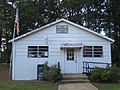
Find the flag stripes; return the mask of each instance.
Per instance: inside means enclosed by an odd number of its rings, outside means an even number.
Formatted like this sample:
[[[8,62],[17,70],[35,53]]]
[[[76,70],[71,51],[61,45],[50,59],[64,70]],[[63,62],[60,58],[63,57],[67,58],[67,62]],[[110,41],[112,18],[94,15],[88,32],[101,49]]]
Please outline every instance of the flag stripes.
[[[16,30],[17,35],[19,35],[20,30],[19,29],[19,13],[17,8],[16,10],[16,18],[15,18]]]

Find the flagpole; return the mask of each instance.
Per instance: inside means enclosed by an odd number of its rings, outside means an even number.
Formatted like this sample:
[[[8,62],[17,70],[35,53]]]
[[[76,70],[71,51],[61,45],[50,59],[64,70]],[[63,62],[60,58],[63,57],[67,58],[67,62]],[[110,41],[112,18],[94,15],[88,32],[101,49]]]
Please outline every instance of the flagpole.
[[[12,67],[12,75],[13,73],[12,77],[13,76],[12,78],[14,81],[15,77],[15,37],[16,25],[16,16],[15,17],[14,27],[13,38],[13,43],[12,41],[13,48],[12,46],[13,50],[13,56],[12,65],[13,69]],[[16,15],[18,14],[18,8],[16,8]]]
[[[14,29],[13,33],[12,46],[12,53],[10,54],[12,54],[10,59],[10,63],[9,74],[9,79],[10,81],[12,77],[12,80],[15,80],[15,72],[14,74],[15,70],[15,63],[14,65],[15,61],[15,37],[16,23],[16,19],[18,14],[18,10],[17,5],[19,2],[20,1],[16,1],[13,3],[8,0],[7,0],[7,4],[11,5],[15,10],[15,14],[16,12],[15,16]],[[12,75],[12,76],[11,77],[11,75]]]
[[[10,60],[10,71],[9,75],[10,73],[9,78],[13,77],[12,78],[13,81],[15,78],[15,73],[14,75],[15,69],[15,63],[14,65],[15,61],[15,38],[16,24],[16,20],[15,18],[14,27],[13,35],[12,46],[12,58]],[[15,16],[16,16],[18,12],[18,8],[15,9],[16,11],[15,10],[16,14]],[[12,76],[11,77],[11,75],[12,75]]]

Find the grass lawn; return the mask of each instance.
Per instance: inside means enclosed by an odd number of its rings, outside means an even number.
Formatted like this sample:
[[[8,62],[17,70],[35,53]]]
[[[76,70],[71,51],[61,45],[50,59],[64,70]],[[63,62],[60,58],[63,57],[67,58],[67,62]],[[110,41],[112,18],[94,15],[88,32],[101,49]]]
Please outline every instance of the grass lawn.
[[[4,67],[0,65],[0,90],[57,90],[58,88],[57,89],[58,85],[53,83],[41,81],[40,82],[34,81],[12,81],[8,82],[8,67],[4,66],[6,67]]]
[[[91,83],[98,88],[100,90],[120,90],[120,83],[115,83],[117,84],[113,83],[109,84],[111,83],[107,84],[103,83]]]
[[[21,81],[13,81],[9,83],[7,80],[1,81],[0,79],[0,90],[57,90],[57,85],[51,83],[47,83],[43,82],[42,83],[40,82],[34,82],[30,81],[32,82],[28,81],[23,81],[25,82]]]
[[[53,83],[43,82],[44,81],[39,82],[35,81],[12,81],[8,82],[8,67],[5,65],[0,65],[0,90],[57,90],[58,89],[58,85]],[[120,83],[118,84],[112,84],[98,83],[91,83],[98,88],[100,90],[120,90]]]

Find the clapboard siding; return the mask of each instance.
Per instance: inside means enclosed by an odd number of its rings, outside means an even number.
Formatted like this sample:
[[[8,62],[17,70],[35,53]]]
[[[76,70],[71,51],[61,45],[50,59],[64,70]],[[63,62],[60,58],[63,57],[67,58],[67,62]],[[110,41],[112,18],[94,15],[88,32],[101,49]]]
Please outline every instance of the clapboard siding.
[[[69,42],[72,42],[72,43],[83,43],[84,45],[107,45],[107,43],[104,43],[99,41],[90,41],[90,40],[87,40],[84,42],[84,40],[83,41],[72,41],[71,39]],[[32,42],[31,40],[29,43],[27,40],[26,42],[20,43],[19,44],[16,44],[17,46],[21,46],[17,48],[22,48],[22,47],[24,48],[23,46],[30,44],[29,45],[41,45],[42,46],[42,45],[47,45],[45,44],[45,41],[35,41],[35,43],[33,43],[34,41]],[[61,43],[67,43],[68,41],[64,40],[64,41],[61,41],[60,40],[58,41],[56,40],[56,41],[49,41],[48,43],[49,45],[53,45],[54,44],[54,45],[60,45]],[[60,41],[60,42],[59,41]],[[97,44],[96,43],[97,43]]]
[[[73,37],[73,38],[72,37],[65,37],[65,36],[60,38],[60,37],[56,37],[53,35],[54,37],[49,37],[49,35],[48,35],[48,39],[49,41],[48,42],[55,41],[55,42],[58,42],[58,39],[60,43],[61,41],[68,41],[68,40],[71,40],[75,42],[78,42],[78,41],[85,42],[86,41],[87,42],[89,39],[90,41],[95,41],[98,42],[96,39],[96,37],[77,37],[77,34],[76,37]],[[35,41],[38,42],[38,41],[44,42],[45,41],[45,36],[44,37],[32,38],[32,39],[24,40],[16,43],[16,44],[26,43],[26,42],[35,42]],[[102,39],[98,39],[99,40],[99,42],[101,41],[101,42],[104,41]],[[73,36],[71,35],[71,36]],[[86,40],[84,41],[84,40]],[[82,34],[81,34],[82,35]],[[55,37],[55,38],[54,37]],[[84,38],[84,39],[83,38]]]

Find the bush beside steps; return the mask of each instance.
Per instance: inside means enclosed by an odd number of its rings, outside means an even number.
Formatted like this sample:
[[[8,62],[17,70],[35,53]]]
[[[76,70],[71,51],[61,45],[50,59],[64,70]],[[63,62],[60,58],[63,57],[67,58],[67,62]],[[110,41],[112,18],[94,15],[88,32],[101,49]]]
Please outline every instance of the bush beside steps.
[[[97,67],[92,70],[89,76],[90,81],[99,82],[114,82],[115,83],[120,82],[120,69],[118,68],[114,65],[113,66],[105,68],[99,68]]]
[[[43,72],[43,76],[44,80],[51,82],[57,82],[62,79],[62,75],[60,71],[61,71],[59,67],[56,66],[58,65],[54,65],[50,67],[49,67],[47,62],[44,63]]]

